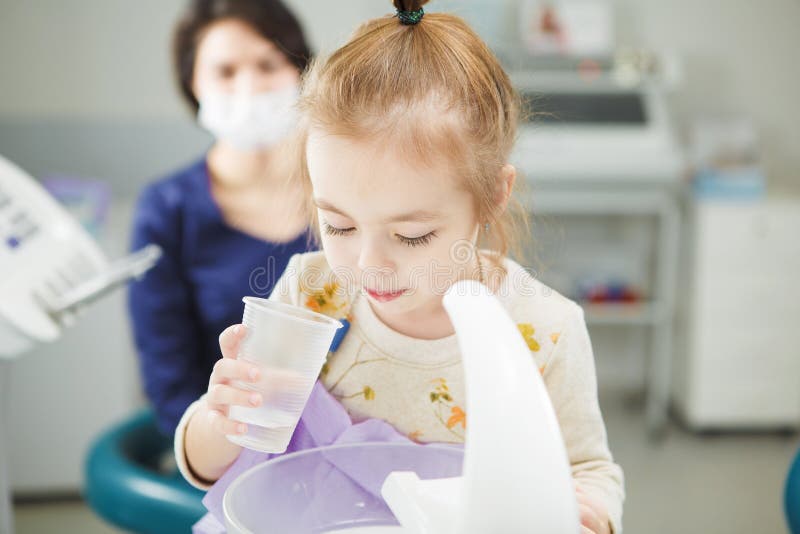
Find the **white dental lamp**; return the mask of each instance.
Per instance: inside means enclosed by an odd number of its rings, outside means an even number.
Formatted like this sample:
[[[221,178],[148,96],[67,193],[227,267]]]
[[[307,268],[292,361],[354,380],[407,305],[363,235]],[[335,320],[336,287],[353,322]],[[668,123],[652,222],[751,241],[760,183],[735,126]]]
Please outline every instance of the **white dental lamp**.
[[[137,278],[155,264],[162,252],[157,246],[151,245],[117,262],[110,263],[87,231],[31,177],[0,155],[0,534],[12,534],[13,528],[6,433],[9,383],[7,379],[12,360],[39,344],[56,340],[64,329],[73,323],[77,314],[87,305],[133,278]]]

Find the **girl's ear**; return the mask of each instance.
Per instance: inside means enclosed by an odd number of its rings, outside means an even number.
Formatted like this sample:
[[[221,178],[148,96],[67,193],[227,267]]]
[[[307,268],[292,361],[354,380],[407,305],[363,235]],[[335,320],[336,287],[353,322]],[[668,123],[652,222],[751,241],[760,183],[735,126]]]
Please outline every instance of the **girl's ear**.
[[[498,175],[497,184],[497,188],[495,196],[495,202],[498,214],[504,213],[506,209],[512,193],[517,174],[516,168],[512,165],[507,163],[501,169]]]

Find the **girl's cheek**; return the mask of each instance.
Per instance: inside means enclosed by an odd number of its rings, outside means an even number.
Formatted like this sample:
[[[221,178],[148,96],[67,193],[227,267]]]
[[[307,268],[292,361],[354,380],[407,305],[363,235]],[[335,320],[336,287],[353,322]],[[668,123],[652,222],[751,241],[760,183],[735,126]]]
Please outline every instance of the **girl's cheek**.
[[[334,271],[351,270],[357,268],[358,254],[358,249],[357,238],[353,237],[337,236],[325,236],[323,233],[322,240],[322,247],[329,265]]]

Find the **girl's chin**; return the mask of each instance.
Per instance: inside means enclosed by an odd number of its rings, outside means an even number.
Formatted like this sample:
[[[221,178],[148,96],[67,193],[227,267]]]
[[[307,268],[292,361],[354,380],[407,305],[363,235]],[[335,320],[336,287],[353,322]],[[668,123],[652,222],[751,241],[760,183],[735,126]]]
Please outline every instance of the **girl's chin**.
[[[404,294],[393,296],[376,295],[366,290],[364,293],[371,304],[376,307],[383,310],[395,310],[399,311],[410,307],[414,307],[409,305],[412,300],[412,295]]]

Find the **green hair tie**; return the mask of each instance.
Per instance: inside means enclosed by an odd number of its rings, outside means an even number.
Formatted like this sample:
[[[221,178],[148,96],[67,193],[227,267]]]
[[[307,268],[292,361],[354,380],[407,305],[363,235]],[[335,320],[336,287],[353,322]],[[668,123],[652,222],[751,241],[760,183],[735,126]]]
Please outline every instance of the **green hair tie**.
[[[424,15],[423,7],[415,11],[409,11],[397,10],[397,15],[402,25],[415,25],[419,23],[422,19]]]

